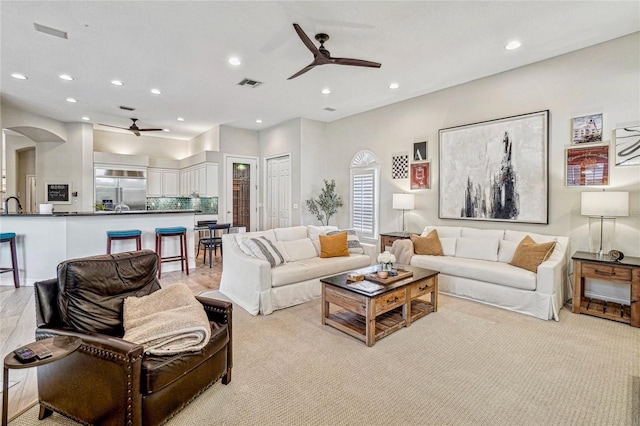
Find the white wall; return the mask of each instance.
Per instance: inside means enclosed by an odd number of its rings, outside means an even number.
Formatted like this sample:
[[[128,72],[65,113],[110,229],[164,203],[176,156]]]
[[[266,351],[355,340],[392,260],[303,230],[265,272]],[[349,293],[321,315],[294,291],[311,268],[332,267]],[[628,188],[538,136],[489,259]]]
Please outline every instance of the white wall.
[[[588,249],[588,218],[580,215],[580,192],[595,191],[601,188],[565,187],[564,182],[565,149],[570,146],[572,117],[599,112],[604,113],[604,132],[606,140],[610,142],[612,130],[622,124],[640,120],[640,67],[638,56],[640,32],[622,38],[537,63],[347,118],[327,124],[326,138],[321,148],[302,141],[305,174],[316,175],[320,178],[335,178],[342,196],[348,195],[349,162],[355,153],[366,147],[376,153],[381,163],[381,231],[400,230],[401,213],[391,209],[391,193],[409,191],[409,180],[391,180],[391,158],[393,153],[411,151],[414,142],[424,137],[428,138],[428,156],[432,159],[431,190],[416,191],[416,210],[408,214],[408,230],[418,232],[427,224],[441,224],[489,228],[497,226],[546,234],[567,235],[572,239],[572,251]],[[537,111],[550,109],[549,176],[549,225],[503,223],[438,219],[438,129]],[[629,255],[640,256],[640,167],[610,167],[610,184],[606,189],[630,191],[631,216],[617,220],[616,247]],[[302,198],[317,191],[317,183],[303,179]],[[340,225],[348,224],[349,208],[342,208],[338,220]]]
[[[221,127],[217,126],[201,134],[190,140],[190,143],[188,144],[189,150],[189,155],[193,155],[205,151],[220,151],[220,128]]]
[[[189,145],[189,141],[185,141],[154,136],[146,136],[143,134],[138,137],[130,132],[117,132],[113,131],[93,130],[93,140],[94,150],[99,152],[149,156],[180,160],[190,155]]]

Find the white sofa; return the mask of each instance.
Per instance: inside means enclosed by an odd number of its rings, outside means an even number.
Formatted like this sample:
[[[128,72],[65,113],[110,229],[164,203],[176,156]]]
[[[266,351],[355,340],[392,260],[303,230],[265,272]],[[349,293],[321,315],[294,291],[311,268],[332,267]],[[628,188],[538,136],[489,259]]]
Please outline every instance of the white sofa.
[[[567,266],[569,258],[569,238],[562,236],[552,236],[533,233],[507,230],[489,230],[466,227],[426,226],[421,235],[425,236],[436,228],[445,256],[415,255],[411,239],[395,241],[392,248],[398,262],[439,271],[439,292],[470,299],[547,320],[552,319],[559,320],[558,313],[568,296],[567,277]],[[538,244],[553,241],[557,242],[549,258],[538,266],[536,273],[509,264],[518,244],[527,234]]]
[[[238,234],[226,234],[222,236],[223,252],[223,270],[219,291],[235,303],[253,315],[260,313],[267,315],[276,310],[306,302],[319,297],[321,293],[320,279],[329,276],[368,266],[374,263],[377,255],[377,246],[360,242],[361,249],[349,247],[350,256],[326,258],[319,257],[320,250],[319,235],[339,229],[330,225],[322,227],[309,225]],[[273,268],[268,261],[253,257],[246,253],[246,245],[240,248],[244,238],[256,238],[264,237],[273,242],[285,259],[285,263]]]

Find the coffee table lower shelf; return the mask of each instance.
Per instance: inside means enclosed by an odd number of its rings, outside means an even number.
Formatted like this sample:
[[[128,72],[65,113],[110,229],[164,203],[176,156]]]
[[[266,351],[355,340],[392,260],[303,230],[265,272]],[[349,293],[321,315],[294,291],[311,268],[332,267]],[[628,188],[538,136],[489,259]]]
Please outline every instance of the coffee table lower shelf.
[[[325,319],[325,323],[362,341],[367,342],[366,329],[366,317],[362,315],[343,309],[330,313]],[[381,314],[375,317],[375,341],[379,340],[407,325],[407,321],[403,318],[403,307],[399,307]],[[427,301],[421,300],[413,300],[411,303],[411,320],[414,321],[426,315],[435,311],[433,304]]]

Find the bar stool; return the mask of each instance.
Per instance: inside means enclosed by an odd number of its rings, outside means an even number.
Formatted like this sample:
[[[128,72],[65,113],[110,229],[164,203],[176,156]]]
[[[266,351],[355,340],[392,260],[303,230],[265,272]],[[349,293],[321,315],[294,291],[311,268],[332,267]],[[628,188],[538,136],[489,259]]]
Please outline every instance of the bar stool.
[[[189,276],[188,262],[187,241],[187,229],[184,227],[175,227],[171,228],[155,228],[156,236],[156,252],[159,258],[158,278],[161,278],[161,271],[162,263],[177,261],[181,261],[181,270],[186,272]],[[165,237],[177,237],[180,239],[180,255],[164,257],[162,257],[162,239]]]
[[[121,230],[117,231],[107,231],[107,254],[111,254],[112,244],[112,240],[120,240],[135,239],[136,243],[136,250],[141,250],[141,236],[142,232],[139,230]]]
[[[0,267],[0,273],[13,272],[13,277],[15,289],[20,287],[19,278],[19,270],[17,261],[16,238],[16,233],[0,233],[0,243],[10,242],[10,247],[12,262],[12,268]]]

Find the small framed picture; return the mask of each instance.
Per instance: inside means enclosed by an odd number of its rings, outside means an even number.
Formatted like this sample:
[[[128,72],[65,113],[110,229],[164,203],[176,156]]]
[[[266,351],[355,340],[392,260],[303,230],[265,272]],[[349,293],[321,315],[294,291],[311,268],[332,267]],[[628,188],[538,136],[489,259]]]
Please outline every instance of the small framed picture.
[[[640,166],[640,125],[634,125],[615,129],[615,166]]]
[[[594,143],[598,143],[602,142],[603,122],[603,114],[595,114],[578,117],[572,119],[572,144]]]
[[[411,163],[410,170],[410,189],[414,190],[425,189],[430,189],[430,162],[426,161],[416,162]]]
[[[609,145],[601,145],[597,146],[592,146],[571,148],[567,148],[566,153],[566,186],[599,186],[608,185],[609,173]]]
[[[427,160],[427,141],[422,141],[424,142],[420,142],[414,143],[413,154],[413,161],[423,161]]]

